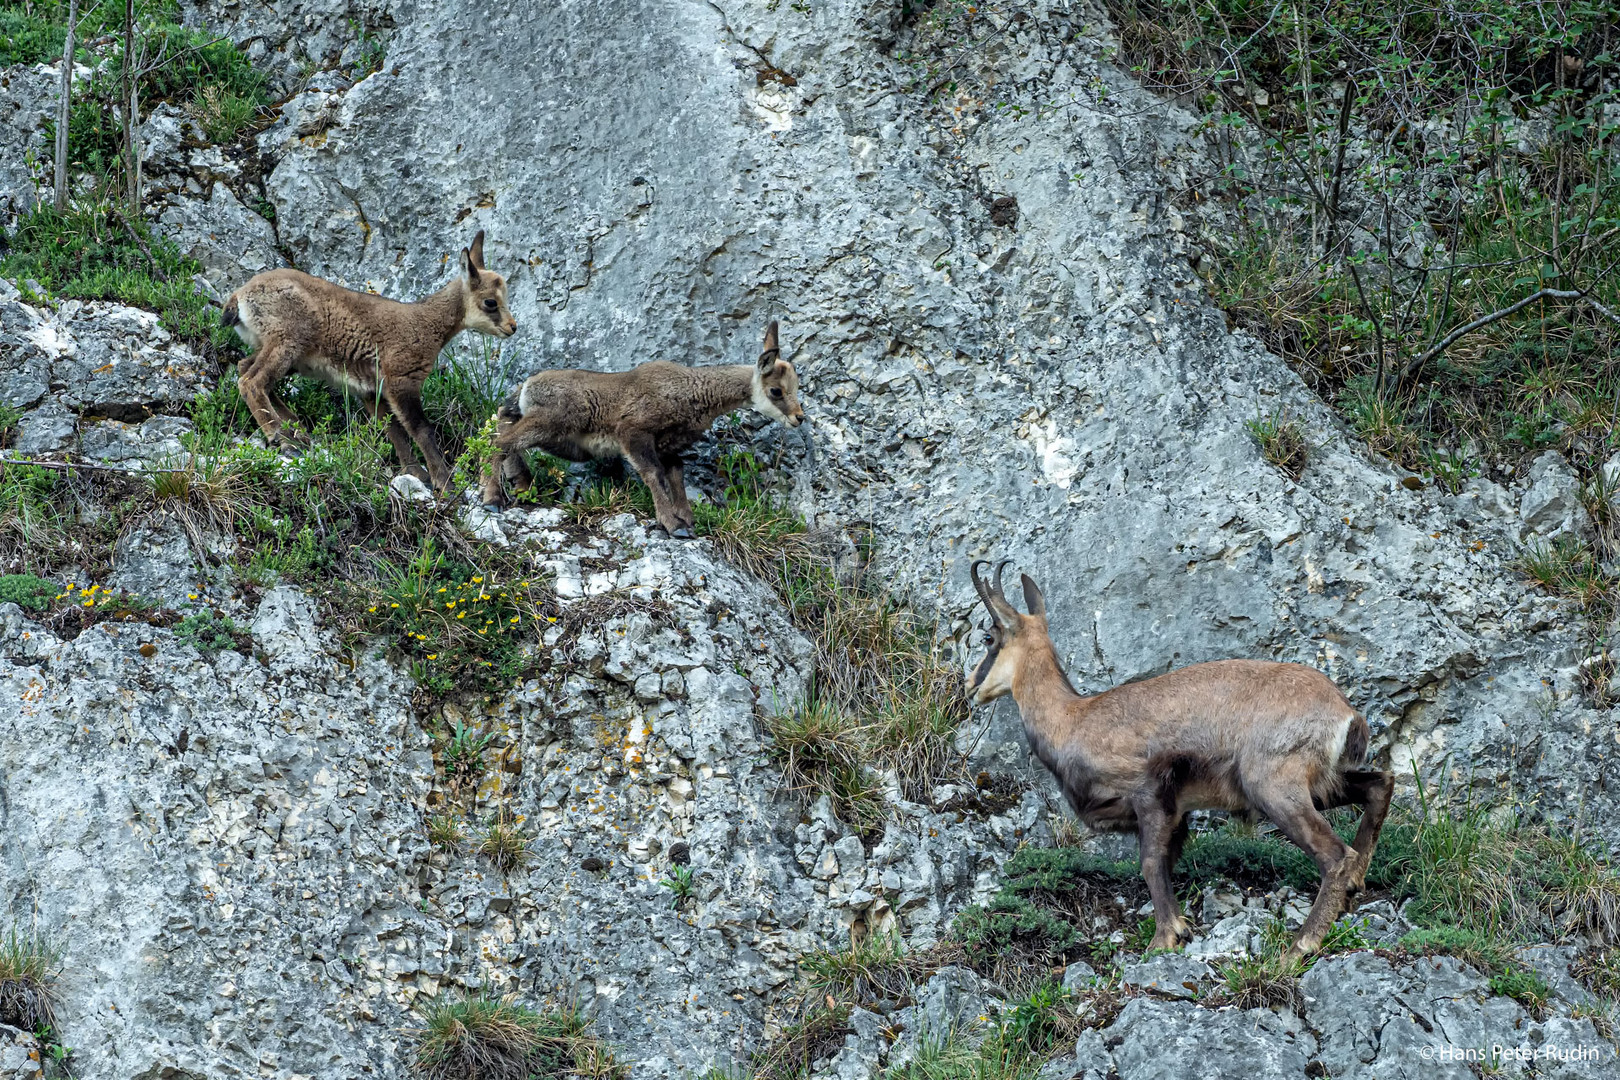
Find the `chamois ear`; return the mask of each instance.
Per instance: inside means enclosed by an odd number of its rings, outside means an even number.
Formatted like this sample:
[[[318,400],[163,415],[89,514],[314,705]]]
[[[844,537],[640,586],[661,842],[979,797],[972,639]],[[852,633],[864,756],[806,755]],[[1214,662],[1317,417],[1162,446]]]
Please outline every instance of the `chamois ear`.
[[[485,270],[483,254],[484,231],[480,230],[475,236],[470,249],[469,256],[471,264],[479,270]]]
[[[469,287],[477,288],[480,280],[479,268],[475,264],[471,253],[469,249],[464,248],[461,253],[461,268],[467,283]]]
[[[778,342],[778,322],[774,320],[768,325],[758,363],[761,371],[768,374],[772,371],[779,359],[780,353]]]
[[[1026,574],[1021,574],[1021,580],[1026,607],[1030,615],[1042,617],[1046,616],[1046,608],[1043,596],[1035,582]]]

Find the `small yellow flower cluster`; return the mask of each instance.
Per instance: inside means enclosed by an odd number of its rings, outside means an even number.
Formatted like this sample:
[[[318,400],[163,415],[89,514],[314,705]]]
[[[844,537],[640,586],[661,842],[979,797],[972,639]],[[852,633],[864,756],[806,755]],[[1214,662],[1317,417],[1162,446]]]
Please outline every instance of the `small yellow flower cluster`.
[[[93,607],[98,604],[105,605],[115,599],[117,594],[113,591],[95,584],[79,590],[79,595],[81,606],[86,607]],[[63,592],[56,595],[54,599],[59,600],[72,597],[77,587],[75,583],[66,584]]]

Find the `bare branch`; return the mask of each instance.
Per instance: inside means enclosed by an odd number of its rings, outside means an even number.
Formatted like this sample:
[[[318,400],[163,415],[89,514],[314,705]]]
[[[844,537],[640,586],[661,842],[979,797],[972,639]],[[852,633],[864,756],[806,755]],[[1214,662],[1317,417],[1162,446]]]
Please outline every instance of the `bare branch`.
[[[1401,374],[1401,383],[1410,382],[1427,363],[1442,353],[1450,346],[1464,336],[1513,314],[1540,300],[1549,299],[1584,300],[1612,319],[1616,317],[1611,311],[1579,290],[1563,290],[1543,288],[1506,307],[1499,309],[1454,329],[1433,346],[1413,359],[1406,365]]]

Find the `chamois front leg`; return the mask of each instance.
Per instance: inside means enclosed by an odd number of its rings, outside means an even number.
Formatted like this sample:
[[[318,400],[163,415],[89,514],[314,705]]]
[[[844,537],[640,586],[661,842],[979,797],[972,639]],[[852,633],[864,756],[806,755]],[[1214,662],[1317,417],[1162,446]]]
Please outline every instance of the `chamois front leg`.
[[[524,459],[527,451],[540,443],[546,428],[544,416],[538,412],[528,417],[504,409],[497,414],[497,430],[493,440],[494,452],[481,477],[480,500],[487,510],[500,511],[509,505],[503,481],[512,479],[515,491],[526,491],[532,485],[532,477]]]
[[[1184,819],[1167,811],[1156,800],[1137,807],[1141,870],[1148,887],[1154,909],[1156,929],[1150,944],[1151,949],[1176,949],[1192,940],[1190,925],[1181,916],[1171,882],[1172,847],[1178,857],[1181,840],[1185,837]]]
[[[693,534],[676,513],[674,499],[667,474],[651,437],[641,436],[635,438],[622,440],[624,454],[649,488],[653,498],[656,516],[659,523],[672,538],[689,539]]]
[[[422,407],[420,385],[402,385],[397,382],[391,386],[385,385],[384,395],[388,405],[422,453],[433,487],[441,493],[449,491],[452,483],[452,473],[449,465],[439,448],[433,430],[426,417]],[[408,469],[413,463],[410,457],[401,462]]]
[[[387,415],[388,421],[387,436],[401,464],[402,471],[426,483],[429,479],[427,472],[415,462],[415,455],[411,439],[396,417],[373,395],[362,399],[364,406],[371,417],[375,419],[378,415]]]
[[[661,458],[671,491],[673,508],[677,518],[689,533],[695,529],[695,520],[684,484],[684,465],[679,455],[666,455]]]
[[[268,340],[263,342],[257,352],[239,367],[238,384],[240,393],[270,446],[297,448],[302,441],[290,426],[291,415],[283,403],[278,412],[275,386],[291,370],[294,360],[291,350],[278,341]]]

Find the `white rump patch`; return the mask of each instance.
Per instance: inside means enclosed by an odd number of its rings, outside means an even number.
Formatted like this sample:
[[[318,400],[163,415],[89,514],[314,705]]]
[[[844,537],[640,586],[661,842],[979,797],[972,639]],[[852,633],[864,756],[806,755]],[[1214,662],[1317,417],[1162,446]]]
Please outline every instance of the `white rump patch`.
[[[1330,746],[1330,757],[1335,769],[1343,769],[1348,732],[1355,719],[1355,713],[1350,713],[1339,723],[1333,729],[1333,737]]]

